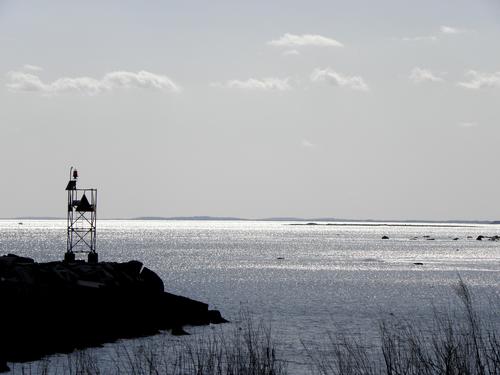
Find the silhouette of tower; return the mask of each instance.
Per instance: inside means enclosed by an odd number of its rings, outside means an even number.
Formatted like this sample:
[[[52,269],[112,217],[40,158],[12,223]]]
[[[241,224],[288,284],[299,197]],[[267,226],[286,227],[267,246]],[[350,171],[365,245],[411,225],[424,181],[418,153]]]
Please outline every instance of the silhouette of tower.
[[[77,184],[78,174],[77,170],[71,167],[70,172],[70,179],[66,187],[68,197],[67,210],[67,247],[64,259],[65,262],[75,262],[75,254],[80,253],[88,253],[88,263],[98,263],[98,255],[96,251],[96,229],[97,207],[97,189],[92,188],[78,189]]]

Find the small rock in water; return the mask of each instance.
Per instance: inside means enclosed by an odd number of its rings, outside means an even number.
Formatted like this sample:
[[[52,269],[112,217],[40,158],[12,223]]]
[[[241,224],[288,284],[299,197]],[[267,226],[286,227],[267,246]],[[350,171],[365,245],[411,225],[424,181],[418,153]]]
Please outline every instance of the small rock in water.
[[[479,235],[476,239],[476,240],[480,241],[485,237],[483,235]]]
[[[385,235],[381,237],[383,238],[381,239],[385,239],[383,240],[388,239],[389,239],[389,237]]]
[[[460,238],[456,237],[452,239],[455,241],[460,240],[458,239]]]
[[[277,260],[283,260],[286,258],[282,257],[277,257]]]
[[[412,264],[417,265],[423,265],[423,263],[421,262],[415,262]]]

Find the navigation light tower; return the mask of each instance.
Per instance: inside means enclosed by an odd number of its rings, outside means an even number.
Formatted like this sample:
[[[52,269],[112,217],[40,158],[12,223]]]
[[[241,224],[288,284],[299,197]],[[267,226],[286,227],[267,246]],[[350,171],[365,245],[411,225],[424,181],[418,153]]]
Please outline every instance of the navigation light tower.
[[[67,209],[67,247],[64,259],[65,262],[75,262],[75,253],[88,253],[88,263],[98,263],[98,255],[96,251],[96,229],[97,207],[97,189],[92,188],[78,189],[77,184],[78,174],[77,170],[71,167],[70,172],[70,179],[66,188],[68,198]]]

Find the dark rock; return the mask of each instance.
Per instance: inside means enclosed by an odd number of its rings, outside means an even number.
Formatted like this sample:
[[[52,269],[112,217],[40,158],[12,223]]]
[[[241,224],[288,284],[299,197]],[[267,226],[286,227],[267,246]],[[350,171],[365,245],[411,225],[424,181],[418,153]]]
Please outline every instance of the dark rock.
[[[455,241],[460,240],[458,239],[460,238],[456,237],[452,239]]]
[[[134,260],[130,261],[129,262],[116,264],[116,266],[120,269],[133,276],[138,276],[143,268],[143,264],[141,262]]]
[[[423,263],[421,262],[415,262],[412,264],[417,265],[423,265]]]
[[[164,290],[164,284],[160,277],[157,274],[145,267],[144,267],[141,272],[140,274],[141,278],[148,287],[151,290],[157,292],[163,292]]]
[[[10,370],[10,369],[6,362],[7,361],[5,361],[1,359],[0,360],[0,373],[5,372],[11,371]]]
[[[32,259],[9,255],[0,257],[0,300],[2,304],[0,311],[0,357],[8,362],[31,361],[53,353],[67,353],[79,348],[97,346],[123,338],[129,338],[155,334],[160,330],[171,329],[180,334],[184,325],[202,325],[227,322],[218,311],[210,311],[206,303],[164,292],[164,282],[152,271],[137,261],[122,263],[103,262],[94,264],[78,261],[67,263],[61,262],[35,263]],[[0,361],[0,371],[4,362]]]
[[[385,239],[383,240],[388,239],[389,239],[389,237],[385,235],[384,236],[383,235],[381,239]]]
[[[173,329],[172,327],[171,333],[172,335],[177,336],[189,335],[189,333],[185,331],[182,327],[174,327]]]
[[[209,317],[210,323],[215,324],[227,323],[230,321],[228,321],[222,317],[220,312],[217,310],[213,310],[209,311]]]
[[[483,235],[480,235],[475,239],[479,241],[483,240],[484,236]]]
[[[31,258],[18,256],[14,254],[8,254],[0,257],[0,263],[3,264],[7,265],[18,264],[33,264],[34,260]]]
[[[277,257],[277,260],[283,260],[286,258],[282,257]]]

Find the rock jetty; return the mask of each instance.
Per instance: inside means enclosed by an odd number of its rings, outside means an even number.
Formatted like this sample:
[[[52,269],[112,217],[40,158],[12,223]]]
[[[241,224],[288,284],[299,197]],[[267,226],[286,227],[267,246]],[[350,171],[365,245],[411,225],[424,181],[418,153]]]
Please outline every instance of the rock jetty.
[[[74,350],[94,346],[124,338],[131,338],[155,334],[162,330],[171,330],[173,334],[184,334],[183,326],[215,324],[227,322],[217,310],[208,310],[208,304],[165,292],[163,282],[158,275],[135,260],[123,263],[105,262],[91,264],[81,261],[70,263],[59,262],[37,263],[32,259],[9,254],[0,257],[0,372],[8,370],[5,362],[20,362],[36,360],[46,355],[57,353],[68,353]]]

